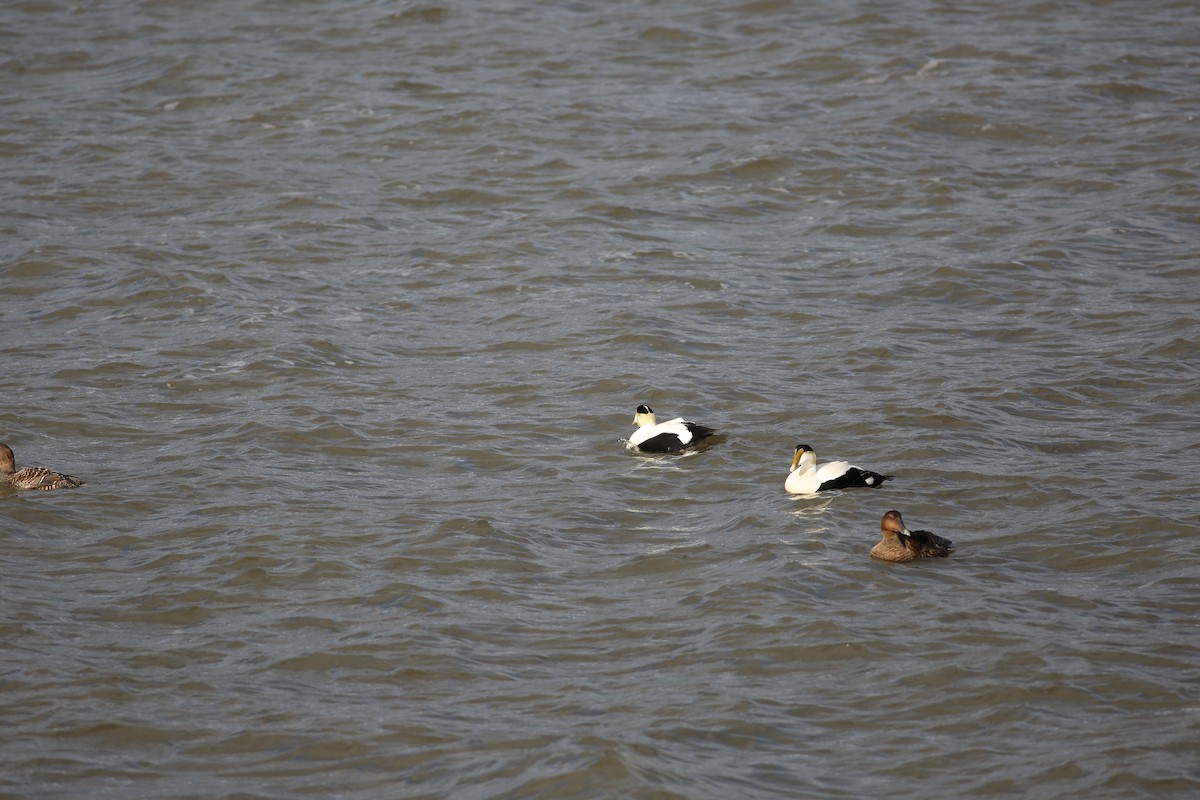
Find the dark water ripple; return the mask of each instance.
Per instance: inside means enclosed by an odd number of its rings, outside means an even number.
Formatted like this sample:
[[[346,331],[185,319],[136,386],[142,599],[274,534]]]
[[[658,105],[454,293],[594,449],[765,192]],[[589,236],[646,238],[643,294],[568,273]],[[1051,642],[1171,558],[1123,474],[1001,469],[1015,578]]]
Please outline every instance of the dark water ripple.
[[[89,481],[75,493],[0,494],[0,638],[4,651],[0,792],[16,797],[1047,797],[1181,797],[1197,791],[1196,492],[1200,326],[1196,318],[1197,77],[1191,4],[615,4],[223,3],[18,4],[0,16],[7,47],[0,59],[0,314],[8,389],[0,429],[22,463],[46,463]],[[795,442],[897,475],[883,490],[794,500],[781,487]],[[622,449],[637,402],[721,427],[715,446],[688,457],[637,458]],[[948,562],[887,566],[867,558],[882,512],[894,508],[959,545]]]

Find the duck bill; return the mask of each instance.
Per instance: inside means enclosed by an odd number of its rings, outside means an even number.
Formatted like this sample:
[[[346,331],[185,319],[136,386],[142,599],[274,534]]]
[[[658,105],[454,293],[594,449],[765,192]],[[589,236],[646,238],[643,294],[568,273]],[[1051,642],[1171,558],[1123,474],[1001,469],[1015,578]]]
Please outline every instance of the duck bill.
[[[803,455],[801,451],[796,451],[794,454],[793,459],[791,463],[791,470],[795,470],[799,463]]]

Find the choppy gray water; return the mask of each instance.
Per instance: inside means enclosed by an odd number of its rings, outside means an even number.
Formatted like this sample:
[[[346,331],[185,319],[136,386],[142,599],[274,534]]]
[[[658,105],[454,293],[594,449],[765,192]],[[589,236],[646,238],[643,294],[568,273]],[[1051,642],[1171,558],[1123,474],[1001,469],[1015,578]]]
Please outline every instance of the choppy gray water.
[[[12,797],[692,798],[1185,797],[1200,791],[1200,560],[1196,503],[1200,423],[1200,26],[1194,2],[678,2],[27,2],[0,10],[0,306],[5,393],[0,430],[22,464],[43,464],[87,479],[75,492],[0,495],[0,792]],[[794,500],[781,489],[794,444],[898,475],[884,489]],[[723,429],[724,441],[694,456],[643,459],[622,449],[639,402]],[[950,560],[891,566],[867,557],[886,509],[958,543]]]

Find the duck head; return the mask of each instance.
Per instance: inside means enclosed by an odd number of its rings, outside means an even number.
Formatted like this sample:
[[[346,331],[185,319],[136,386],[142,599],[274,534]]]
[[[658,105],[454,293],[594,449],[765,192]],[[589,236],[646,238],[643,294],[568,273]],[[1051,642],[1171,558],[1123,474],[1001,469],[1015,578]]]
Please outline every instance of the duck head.
[[[811,447],[805,444],[797,444],[794,450],[794,454],[791,466],[791,471],[795,471],[799,466],[810,467],[815,466],[816,458],[815,453]]]
[[[639,427],[652,426],[656,424],[656,417],[654,412],[648,405],[642,404],[637,407],[633,423]]]

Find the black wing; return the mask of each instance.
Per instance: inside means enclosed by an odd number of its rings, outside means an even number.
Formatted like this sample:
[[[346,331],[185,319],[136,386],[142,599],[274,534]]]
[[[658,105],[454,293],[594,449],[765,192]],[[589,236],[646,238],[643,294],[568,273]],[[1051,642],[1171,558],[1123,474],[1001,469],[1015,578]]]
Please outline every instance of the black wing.
[[[661,433],[636,445],[637,449],[646,452],[662,453],[663,452],[676,452],[686,448],[677,435],[672,433]]]
[[[702,439],[716,434],[716,430],[705,426],[690,422],[683,423],[693,437],[691,444],[697,442]]]
[[[818,491],[851,488],[876,488],[884,482],[895,477],[890,475],[883,475],[879,473],[861,469],[857,467],[850,467],[846,472],[836,478],[826,481],[819,486]]]
[[[684,427],[692,434],[691,440],[684,444],[677,434],[668,432],[661,433],[636,445],[639,450],[646,452],[679,452],[695,445],[701,440],[715,434],[716,430],[690,422],[683,422]]]

